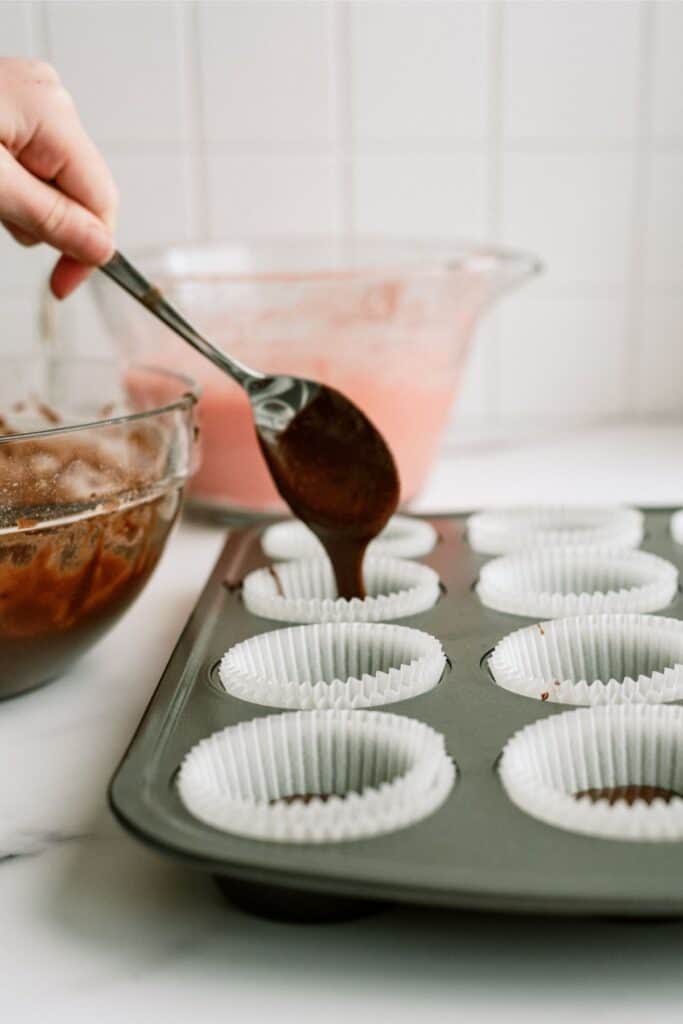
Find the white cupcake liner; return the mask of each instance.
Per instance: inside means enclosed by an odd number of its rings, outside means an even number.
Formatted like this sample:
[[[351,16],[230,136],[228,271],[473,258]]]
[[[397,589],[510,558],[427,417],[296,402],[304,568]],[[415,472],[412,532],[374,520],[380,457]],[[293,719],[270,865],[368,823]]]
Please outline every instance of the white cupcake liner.
[[[520,695],[560,704],[591,705],[633,703],[660,703],[683,699],[683,621],[658,616],[613,614],[559,619],[523,628],[512,633],[498,643],[489,661],[489,668],[497,685]]]
[[[421,564],[387,557],[380,558],[368,557],[364,564],[364,578],[368,596],[364,599],[354,598],[349,600],[335,597],[336,587],[331,566],[327,559],[313,559],[282,563],[272,568],[260,569],[248,574],[243,583],[243,596],[246,607],[254,614],[274,620],[303,623],[326,622],[376,622],[397,619],[417,614],[431,608],[439,598],[439,577],[432,569]]]
[[[558,828],[605,838],[632,840],[683,840],[683,799],[675,796],[669,804],[660,798],[650,804],[638,799],[630,806],[622,800],[611,805],[605,798],[594,803],[588,795],[578,799],[572,795],[590,789],[638,785],[659,787],[677,794],[683,792],[683,708],[640,704],[594,708],[565,712],[527,726],[512,737],[505,746],[499,765],[501,782],[510,800],[528,814]]]
[[[455,768],[447,754],[443,737],[425,724],[403,716],[371,711],[326,710],[290,712],[260,718],[225,729],[199,742],[184,759],[178,777],[179,796],[190,813],[215,829],[262,840],[315,843],[358,839],[393,831],[415,823],[435,811],[447,798],[455,779]],[[331,793],[327,800],[314,797],[308,802],[285,803],[283,797]]]
[[[368,553],[375,557],[387,556],[403,558],[417,558],[430,554],[439,537],[433,526],[424,520],[406,516],[397,515],[392,517],[386,527],[368,547]],[[303,522],[290,520],[268,527],[263,533],[261,542],[264,553],[272,559],[284,560],[319,557],[324,554],[324,549],[314,533]]]
[[[616,612],[652,612],[667,606],[675,595],[678,583],[678,571],[674,565],[657,556],[645,552],[562,548],[536,550],[494,559],[482,567],[476,591],[483,604],[498,611],[536,618],[558,618],[567,616]]]
[[[293,627],[255,636],[236,645],[225,654],[219,667],[219,678],[226,691],[237,698],[264,706],[288,709],[355,709],[381,706],[414,697],[435,688],[441,678],[446,662],[440,641],[428,634],[410,627],[372,623],[326,623]]]
[[[467,527],[470,546],[479,553],[494,555],[510,553],[530,548],[561,547],[610,547],[625,549],[638,547],[643,540],[643,514],[635,509],[618,507],[539,506],[483,511],[469,517]]]
[[[683,510],[679,510],[671,516],[670,525],[671,534],[677,544],[683,544]]]

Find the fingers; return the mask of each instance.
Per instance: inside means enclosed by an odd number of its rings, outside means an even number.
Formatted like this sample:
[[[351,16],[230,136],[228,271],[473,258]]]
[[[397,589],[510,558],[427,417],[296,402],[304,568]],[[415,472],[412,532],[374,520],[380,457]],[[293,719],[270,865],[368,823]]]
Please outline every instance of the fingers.
[[[54,181],[59,189],[97,215],[113,230],[118,202],[117,190],[107,166],[97,148],[84,130],[71,97],[61,84],[57,73],[50,65],[34,60],[0,60],[0,143],[32,174],[45,181]]]
[[[114,252],[112,235],[101,219],[58,189],[35,177],[12,157],[6,150],[0,147],[0,219],[8,222],[17,230],[38,240],[46,242],[82,263],[93,266],[106,262]]]
[[[92,272],[94,268],[85,265],[67,256],[62,255],[52,271],[50,279],[50,289],[57,299],[63,299],[70,295]]]
[[[82,126],[70,97],[60,86],[49,89],[49,101],[30,140],[17,155],[19,162],[31,173],[46,181],[53,181],[61,191],[100,217],[109,228],[113,231],[118,205],[118,196],[115,184],[103,157]]]
[[[25,246],[45,241],[63,252],[51,275],[51,288],[58,298],[64,298],[89,275],[93,267],[107,261],[114,251],[113,234],[118,204],[117,190],[107,166],[98,150],[83,128],[71,98],[60,82],[58,74],[50,65],[34,60],[0,59],[0,220],[15,239]]]
[[[17,228],[9,222],[5,221],[0,221],[3,225],[3,226],[18,243],[24,246],[32,246],[38,244],[38,239]]]

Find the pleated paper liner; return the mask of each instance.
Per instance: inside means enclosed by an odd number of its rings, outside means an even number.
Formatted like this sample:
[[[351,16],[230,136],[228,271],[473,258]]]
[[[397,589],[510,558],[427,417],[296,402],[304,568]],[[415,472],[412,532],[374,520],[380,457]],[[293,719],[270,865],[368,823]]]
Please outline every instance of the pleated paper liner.
[[[186,756],[179,771],[178,788],[181,800],[190,813],[215,829],[262,840],[301,843],[339,842],[374,836],[404,828],[432,814],[445,800],[453,785],[456,770],[447,754],[443,737],[425,724],[407,717],[372,711],[327,710],[290,712],[259,718],[227,728],[201,741]]]
[[[497,685],[520,695],[554,703],[588,706],[627,703],[661,703],[683,699],[683,621],[649,615],[607,614],[553,620],[520,629],[510,634],[498,643],[489,661],[489,668]]]
[[[369,623],[325,623],[293,627],[255,636],[236,645],[225,654],[220,664],[219,677],[226,691],[237,698],[264,706],[287,709],[370,708],[410,699],[437,686],[447,662],[440,642],[429,634],[404,626]]]
[[[639,547],[643,537],[643,514],[636,509],[619,507],[538,506],[484,511],[469,516],[467,527],[469,543],[474,550],[482,554],[497,555],[515,552],[530,548],[563,547],[610,547],[626,549]]]
[[[672,515],[670,523],[671,534],[676,543],[683,545],[683,510],[679,510]]]
[[[405,558],[418,558],[430,554],[437,541],[437,532],[431,524],[423,520],[401,515],[397,515],[392,518],[376,540],[369,545],[368,553],[375,557],[386,556]],[[291,520],[268,527],[264,532],[262,538],[262,547],[266,555],[272,559],[283,560],[320,557],[324,555],[324,549],[312,531],[300,521]]]
[[[499,765],[500,779],[509,799],[524,812],[552,826],[597,837],[633,841],[683,841],[683,707],[642,704],[580,709],[553,716],[525,727],[506,743]]]
[[[497,558],[482,566],[476,591],[483,604],[498,611],[536,618],[558,618],[567,616],[616,612],[653,612],[665,607],[673,600],[678,584],[678,571],[673,564],[655,555],[638,551],[627,551],[556,548],[531,551]]]
[[[336,597],[336,587],[331,567],[327,559],[313,559],[282,563],[250,573],[244,580],[243,596],[246,607],[254,614],[270,619],[295,623],[333,622],[372,622],[389,621],[415,615],[432,607],[440,596],[439,577],[432,569],[421,564],[387,557],[366,557],[364,565],[364,577],[368,596],[363,600],[356,598],[349,600]]]

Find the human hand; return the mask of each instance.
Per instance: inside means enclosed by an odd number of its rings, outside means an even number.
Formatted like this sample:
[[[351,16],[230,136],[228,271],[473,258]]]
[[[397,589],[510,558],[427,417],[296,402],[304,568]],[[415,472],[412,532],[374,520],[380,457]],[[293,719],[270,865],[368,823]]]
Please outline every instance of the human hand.
[[[53,67],[41,61],[0,57],[0,221],[15,239],[24,245],[46,242],[62,252],[49,281],[56,298],[66,297],[87,277],[94,267],[105,263],[115,251],[113,236],[118,200],[115,184],[101,155],[83,128],[72,100]]]

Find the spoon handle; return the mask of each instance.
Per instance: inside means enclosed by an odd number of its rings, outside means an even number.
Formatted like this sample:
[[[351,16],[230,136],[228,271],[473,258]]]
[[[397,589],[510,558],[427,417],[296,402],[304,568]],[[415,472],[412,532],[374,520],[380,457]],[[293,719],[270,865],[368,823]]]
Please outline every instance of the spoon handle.
[[[197,332],[164,298],[161,292],[149,282],[120,252],[116,251],[110,261],[100,268],[102,272],[126,291],[165,324],[204,356],[232,376],[235,381],[245,388],[256,381],[263,379],[263,375],[228,356]]]

